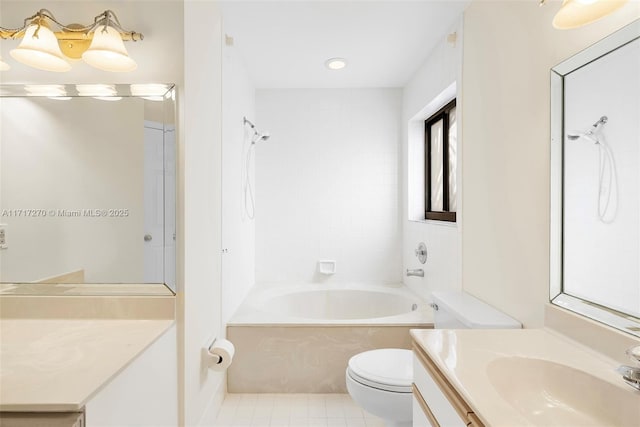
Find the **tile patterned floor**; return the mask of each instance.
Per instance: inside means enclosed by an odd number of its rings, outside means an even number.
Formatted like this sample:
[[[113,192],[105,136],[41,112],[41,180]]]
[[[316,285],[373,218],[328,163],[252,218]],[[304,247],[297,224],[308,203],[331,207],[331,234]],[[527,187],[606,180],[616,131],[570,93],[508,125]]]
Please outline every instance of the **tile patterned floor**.
[[[216,422],[216,426],[223,427],[384,427],[384,421],[364,411],[354,403],[348,394],[230,394],[226,397]]]

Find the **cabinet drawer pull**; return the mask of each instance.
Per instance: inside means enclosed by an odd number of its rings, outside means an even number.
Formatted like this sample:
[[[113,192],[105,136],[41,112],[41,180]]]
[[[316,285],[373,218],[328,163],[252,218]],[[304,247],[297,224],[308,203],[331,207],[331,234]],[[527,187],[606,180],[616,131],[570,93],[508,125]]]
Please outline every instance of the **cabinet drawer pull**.
[[[439,369],[423,349],[414,342],[413,346],[413,350],[417,357],[427,372],[440,389],[446,398],[467,426],[471,424],[479,427],[483,426],[482,422],[475,415],[471,407],[464,400],[444,376]]]
[[[412,390],[414,395],[422,410],[432,427],[441,427],[434,415],[415,384],[415,382],[412,386]]]

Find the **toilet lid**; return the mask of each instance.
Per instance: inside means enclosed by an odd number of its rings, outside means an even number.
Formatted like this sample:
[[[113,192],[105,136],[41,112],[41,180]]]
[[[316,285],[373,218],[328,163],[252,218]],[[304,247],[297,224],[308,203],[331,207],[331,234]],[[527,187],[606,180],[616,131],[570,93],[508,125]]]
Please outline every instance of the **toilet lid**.
[[[352,357],[349,361],[348,366],[350,374],[354,380],[366,385],[385,390],[399,392],[411,392],[411,387],[413,380],[413,358],[411,350],[397,349],[380,349],[361,353]]]

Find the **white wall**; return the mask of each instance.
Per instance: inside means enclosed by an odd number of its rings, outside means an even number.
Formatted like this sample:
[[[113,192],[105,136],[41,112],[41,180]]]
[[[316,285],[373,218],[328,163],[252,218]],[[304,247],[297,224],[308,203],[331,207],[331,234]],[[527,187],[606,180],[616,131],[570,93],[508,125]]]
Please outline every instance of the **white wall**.
[[[464,20],[465,31],[462,90],[464,160],[462,164],[463,191],[462,279],[464,289],[523,322],[526,327],[541,327],[544,322],[544,306],[549,297],[549,214],[550,148],[549,118],[550,114],[550,68],[638,17],[640,3],[633,1],[605,19],[579,29],[563,31],[553,29],[551,22],[560,2],[551,2],[540,8],[537,2],[490,1],[475,0],[466,10]]]
[[[2,122],[0,184],[0,222],[7,225],[8,248],[0,251],[1,266],[0,279],[5,282],[23,282],[36,281],[83,269],[86,282],[114,283],[143,281],[143,187],[144,112],[142,100],[102,101],[89,98],[77,98],[67,101],[52,100],[47,98],[8,98],[3,100],[0,118]],[[91,217],[78,212],[98,209],[129,209],[126,217]],[[20,209],[41,209],[46,216],[10,215]],[[61,211],[74,216],[65,217]]]
[[[245,213],[243,187],[248,150],[251,148],[250,139],[253,134],[249,127],[243,124],[243,116],[255,123],[255,92],[241,58],[234,47],[225,45],[223,49],[223,85],[222,90],[223,102],[222,117],[223,121],[222,172],[222,245],[223,249],[222,262],[222,320],[225,325],[255,282],[255,222]],[[255,189],[255,157],[251,155],[250,165],[251,171],[249,178]]]
[[[458,144],[458,164],[457,223],[450,223],[424,220],[424,121],[455,97],[459,96],[459,84],[462,62],[462,22],[456,22],[444,36],[404,88],[403,94],[402,143],[402,173],[403,214],[402,218],[403,230],[403,270],[421,268],[425,271],[424,277],[403,277],[404,283],[424,298],[430,300],[430,293],[435,290],[461,289],[460,277],[461,265],[459,244],[461,229],[461,201],[462,187],[460,178],[461,145]],[[420,242],[425,242],[428,252],[428,259],[424,265],[420,264],[414,252]],[[458,136],[461,128],[461,101],[457,100]],[[453,43],[446,41],[447,34],[456,33],[457,41]]]
[[[564,141],[564,206],[563,251],[564,292],[640,317],[640,231],[639,216],[640,175],[638,171],[640,127],[640,40],[636,40],[577,70],[565,77],[565,130],[570,131],[585,131],[604,114],[609,118],[599,134],[603,140],[600,146],[584,138],[576,141]],[[610,148],[616,167],[610,169],[604,149],[604,143]],[[603,176],[601,190],[598,177],[600,160],[606,165]],[[603,214],[603,222],[599,218],[598,203]],[[605,211],[607,194],[611,195]]]
[[[271,140],[256,147],[256,282],[401,282],[399,153],[401,93],[398,89],[295,89],[289,90],[258,90],[256,96],[257,120],[262,130],[271,131]],[[329,278],[317,274],[317,262],[320,258],[337,260],[337,273]]]
[[[202,358],[202,349],[210,344],[214,337],[223,334],[220,309],[221,299],[221,233],[222,167],[222,27],[220,14],[215,1],[189,1],[184,3],[184,89],[182,93],[180,123],[182,146],[180,167],[184,180],[180,183],[183,196],[181,229],[184,235],[183,267],[184,283],[180,297],[179,315],[182,320],[182,346],[180,355],[183,374],[181,387],[183,403],[181,418],[185,426],[213,425],[225,392],[224,374],[208,370],[206,360]]]

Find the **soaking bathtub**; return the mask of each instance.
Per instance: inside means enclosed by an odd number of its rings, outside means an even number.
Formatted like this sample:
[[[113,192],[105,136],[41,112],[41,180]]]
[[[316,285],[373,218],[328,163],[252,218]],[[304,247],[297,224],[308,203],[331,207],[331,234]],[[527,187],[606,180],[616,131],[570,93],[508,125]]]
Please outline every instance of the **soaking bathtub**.
[[[236,345],[236,355],[228,373],[228,391],[234,393],[346,393],[345,371],[349,357],[364,351],[379,348],[410,348],[409,329],[433,327],[432,313],[427,303],[402,284],[387,285],[357,284],[342,285],[302,284],[285,286],[257,284],[227,324],[227,337]]]

